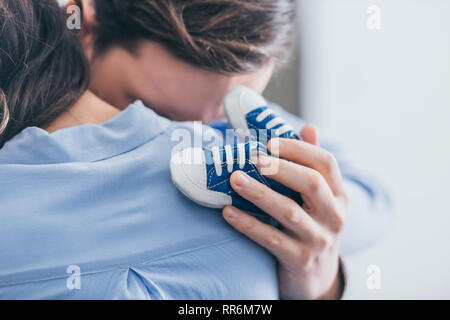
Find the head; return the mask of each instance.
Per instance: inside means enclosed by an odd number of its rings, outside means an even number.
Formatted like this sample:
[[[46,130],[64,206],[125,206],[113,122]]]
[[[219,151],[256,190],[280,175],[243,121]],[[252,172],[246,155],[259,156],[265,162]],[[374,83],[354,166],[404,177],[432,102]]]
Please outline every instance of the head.
[[[119,108],[123,108],[136,99],[140,99],[160,114],[175,120],[202,120],[207,122],[223,116],[222,100],[226,93],[237,85],[245,85],[259,92],[264,90],[275,68],[285,62],[289,57],[295,20],[295,0],[137,0],[133,1],[111,0],[78,0],[69,4],[81,3],[83,17],[82,40],[90,63],[92,75],[91,88],[97,95]]]
[[[43,127],[49,124],[73,105],[88,87],[88,68],[83,52],[76,35],[71,33],[65,26],[65,17],[55,0],[0,0],[0,67],[0,148],[5,143],[24,129],[31,126]]]

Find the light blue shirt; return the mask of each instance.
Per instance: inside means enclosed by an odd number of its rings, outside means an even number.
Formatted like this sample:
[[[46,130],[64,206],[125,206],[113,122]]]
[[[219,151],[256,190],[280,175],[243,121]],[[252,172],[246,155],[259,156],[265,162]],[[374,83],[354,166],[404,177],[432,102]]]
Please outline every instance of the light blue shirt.
[[[137,101],[116,117],[102,125],[86,125],[64,129],[51,134],[36,127],[28,128],[6,144],[0,154],[0,299],[279,299],[275,259],[266,251],[230,227],[221,216],[221,211],[203,208],[186,199],[171,183],[169,165],[172,148],[179,143],[171,135],[179,129],[195,130],[192,124],[172,122],[157,115]]]
[[[172,122],[157,115],[137,101],[104,125],[86,125],[64,129],[51,134],[39,128],[28,128],[8,142],[0,151],[0,299],[275,299],[279,297],[275,259],[265,250],[231,228],[223,219],[220,211],[201,207],[186,199],[171,183],[169,169],[170,155],[180,147],[178,137],[207,128],[189,123]],[[351,199],[344,231],[341,252],[350,253],[363,249],[375,242],[385,230],[390,218],[389,200],[381,185],[355,166],[333,144],[325,144],[338,158]],[[304,122],[273,104],[274,109],[299,131]],[[208,130],[208,141],[198,142],[204,145],[212,139],[219,143],[223,135]]]

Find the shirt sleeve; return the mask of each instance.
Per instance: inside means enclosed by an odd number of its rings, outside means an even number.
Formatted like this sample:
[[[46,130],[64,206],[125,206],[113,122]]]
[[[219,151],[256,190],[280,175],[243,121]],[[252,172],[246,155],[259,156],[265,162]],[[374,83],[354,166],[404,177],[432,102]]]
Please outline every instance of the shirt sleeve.
[[[391,198],[385,186],[365,168],[350,157],[348,152],[339,144],[334,141],[329,140],[325,138],[321,143],[322,147],[334,154],[340,166],[346,188],[350,200],[345,224],[342,236],[341,249],[341,254],[345,255],[361,251],[375,244],[384,234],[391,224],[393,215]],[[301,130],[306,123],[300,118],[288,112],[278,105],[270,103],[270,107],[274,111],[298,132]]]

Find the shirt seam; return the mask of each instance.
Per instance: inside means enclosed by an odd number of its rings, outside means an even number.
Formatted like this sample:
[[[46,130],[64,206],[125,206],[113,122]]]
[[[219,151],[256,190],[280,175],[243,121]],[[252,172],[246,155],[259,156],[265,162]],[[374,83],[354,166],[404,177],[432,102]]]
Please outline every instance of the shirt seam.
[[[187,254],[208,248],[217,246],[221,244],[225,244],[241,239],[241,237],[235,237],[215,242],[211,244],[204,245],[180,251],[174,253],[161,256],[153,259],[145,258],[139,262],[134,263],[127,265],[123,263],[114,264],[109,266],[105,266],[103,270],[99,270],[86,272],[81,272],[79,277],[88,276],[120,270],[127,270],[138,267],[143,266],[148,266],[154,263],[175,257]],[[66,275],[64,276],[59,276],[36,279],[25,281],[8,283],[4,284],[0,284],[0,288],[5,288],[22,285],[40,282],[51,281],[65,279],[70,275]]]

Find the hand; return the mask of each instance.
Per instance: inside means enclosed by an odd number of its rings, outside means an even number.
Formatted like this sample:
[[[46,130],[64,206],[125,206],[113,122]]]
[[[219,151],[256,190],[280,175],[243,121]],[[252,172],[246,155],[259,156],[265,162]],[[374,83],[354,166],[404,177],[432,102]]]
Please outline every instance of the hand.
[[[263,223],[239,209],[229,206],[223,209],[224,218],[236,229],[271,252],[280,261],[278,270],[281,299],[336,299],[340,297],[341,288],[339,273],[339,243],[348,201],[339,167],[335,158],[328,152],[318,146],[317,131],[311,126],[305,126],[300,135],[304,141],[289,139],[277,139],[269,142],[268,149],[281,158],[267,157],[259,157],[258,166],[262,174],[264,166],[278,166],[278,171],[266,176],[301,193],[304,203],[301,207],[297,202],[276,192],[241,172],[235,172],[231,178],[231,184],[234,190],[244,198],[250,201],[277,220],[283,227],[282,231]]]

